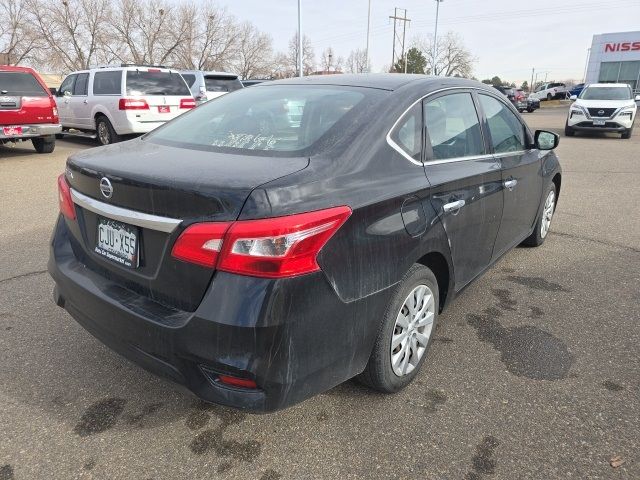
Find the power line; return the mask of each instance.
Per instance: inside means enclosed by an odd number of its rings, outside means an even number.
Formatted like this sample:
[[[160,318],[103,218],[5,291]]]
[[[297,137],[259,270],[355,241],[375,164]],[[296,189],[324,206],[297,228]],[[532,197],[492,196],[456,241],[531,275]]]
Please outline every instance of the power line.
[[[400,57],[404,63],[405,74],[407,69],[407,64],[405,56],[406,24],[411,21],[407,16],[407,11],[408,10],[404,9],[404,16],[399,18],[398,14],[398,10],[403,10],[396,7],[394,10],[394,15],[388,17],[393,20],[393,24],[394,32],[393,36],[392,57],[391,68],[394,68],[396,55],[396,46],[399,42],[401,45],[400,51],[401,53]],[[395,28],[398,22],[402,22],[402,38],[399,37],[399,29]]]

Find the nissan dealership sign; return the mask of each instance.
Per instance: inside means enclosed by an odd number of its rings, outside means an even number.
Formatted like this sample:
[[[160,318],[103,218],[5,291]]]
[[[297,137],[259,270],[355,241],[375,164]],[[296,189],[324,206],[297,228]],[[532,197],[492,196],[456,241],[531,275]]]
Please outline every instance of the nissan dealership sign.
[[[604,44],[604,49],[605,53],[610,52],[623,52],[636,51],[640,51],[640,40],[635,42],[629,42],[607,43]]]
[[[592,44],[589,50],[589,60],[587,65],[585,82],[590,83],[594,83],[599,81],[601,77],[602,64],[606,62],[620,62],[619,69],[616,70],[616,64],[609,64],[609,72],[613,69],[613,73],[621,72],[627,74],[636,71],[637,64],[631,64],[624,68],[621,68],[622,63],[631,62],[640,62],[640,31],[635,32],[627,32],[598,34],[593,36]],[[630,78],[628,80],[634,80]]]

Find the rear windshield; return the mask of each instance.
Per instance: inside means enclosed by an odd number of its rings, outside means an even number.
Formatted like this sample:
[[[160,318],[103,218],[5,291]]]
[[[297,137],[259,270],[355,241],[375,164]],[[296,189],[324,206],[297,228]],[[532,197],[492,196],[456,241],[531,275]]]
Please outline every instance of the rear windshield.
[[[631,93],[631,89],[628,87],[588,87],[582,91],[580,98],[586,100],[629,100],[632,98]]]
[[[5,95],[44,97],[49,95],[32,74],[19,72],[0,72],[0,94]]]
[[[210,92],[229,92],[237,90],[243,88],[243,86],[236,76],[236,78],[220,76],[211,76],[207,75],[209,76],[205,76],[205,82],[206,90]]]
[[[190,96],[191,92],[180,74],[176,72],[133,71],[129,69],[126,76],[126,89],[127,95],[137,96],[158,95]]]
[[[366,97],[373,98],[380,94],[378,90],[328,86],[276,85],[239,90],[232,94],[219,97],[168,123],[144,137],[166,144],[191,148],[208,149],[232,153],[256,154],[298,152],[309,148],[333,127],[338,131],[347,127],[352,109]]]

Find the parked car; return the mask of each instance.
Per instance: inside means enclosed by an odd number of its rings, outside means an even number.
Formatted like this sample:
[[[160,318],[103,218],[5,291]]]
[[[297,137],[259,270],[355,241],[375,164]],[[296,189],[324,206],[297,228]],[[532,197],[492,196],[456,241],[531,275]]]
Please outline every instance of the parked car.
[[[526,103],[526,111],[530,113],[540,108],[540,101],[536,98],[535,98],[528,94],[522,89],[517,89],[517,92],[522,96],[524,96]]]
[[[638,107],[635,102],[640,100],[640,95],[634,97],[630,86],[626,84],[603,83],[586,85],[580,95],[571,97],[574,102],[570,107],[565,127],[565,136],[574,136],[576,132],[619,132],[624,140],[631,138]]]
[[[143,137],[122,144],[72,155],[58,181],[61,212],[53,232],[48,269],[55,281],[54,300],[102,342],[146,368],[187,386],[203,399],[248,410],[267,411],[291,405],[353,377],[382,392],[395,392],[410,384],[425,361],[440,313],[460,291],[519,243],[537,247],[546,240],[561,186],[561,168],[554,152],[559,136],[548,131],[531,132],[514,107],[493,88],[466,79],[392,74],[312,77],[275,81],[231,93],[199,107]],[[281,107],[291,100],[303,107],[300,124],[285,122],[263,132],[253,113]]]
[[[569,90],[568,94],[570,97],[576,95],[574,96],[579,96],[582,91],[583,90],[585,85],[584,83],[581,83],[574,86]]]
[[[0,65],[0,144],[30,140],[38,153],[50,153],[54,151],[55,145],[55,134],[61,131],[56,104],[46,85],[36,71],[28,67],[21,67]]]
[[[567,94],[567,89],[565,83],[552,82],[539,85],[531,95],[539,100],[543,100],[562,99],[566,98]]]
[[[244,87],[247,87],[256,85],[264,82],[271,81],[268,79],[247,79],[241,81]]]
[[[187,71],[180,71],[197,103],[200,104],[212,99],[233,91],[243,88],[243,84],[240,81],[237,75],[231,73],[219,72]]]
[[[162,67],[125,64],[118,67],[101,67],[88,70],[74,72],[65,78],[56,93],[56,101],[64,133],[81,134],[97,137],[100,144],[105,145],[118,142],[126,135],[147,133],[197,105],[186,83],[178,71]]]

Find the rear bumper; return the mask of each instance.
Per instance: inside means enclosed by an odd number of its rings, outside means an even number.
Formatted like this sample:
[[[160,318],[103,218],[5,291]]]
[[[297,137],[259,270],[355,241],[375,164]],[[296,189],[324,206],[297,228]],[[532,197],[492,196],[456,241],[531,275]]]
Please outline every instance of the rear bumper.
[[[183,385],[204,400],[252,411],[272,411],[291,405],[330,388],[356,375],[364,369],[374,342],[384,305],[388,299],[387,291],[350,303],[342,303],[321,272],[284,280],[259,279],[217,272],[202,302],[195,312],[179,311],[132,292],[84,267],[73,255],[65,220],[59,219],[53,234],[48,269],[55,281],[54,298],[57,304],[65,309],[87,330],[112,349],[151,372]],[[255,390],[229,387],[217,381],[219,373],[253,379],[259,388]]]
[[[4,128],[0,127],[0,139],[14,139],[18,140],[22,138],[29,138],[54,135],[62,131],[62,126],[59,124],[29,124],[25,125],[17,125],[22,128],[22,134],[4,134]]]

